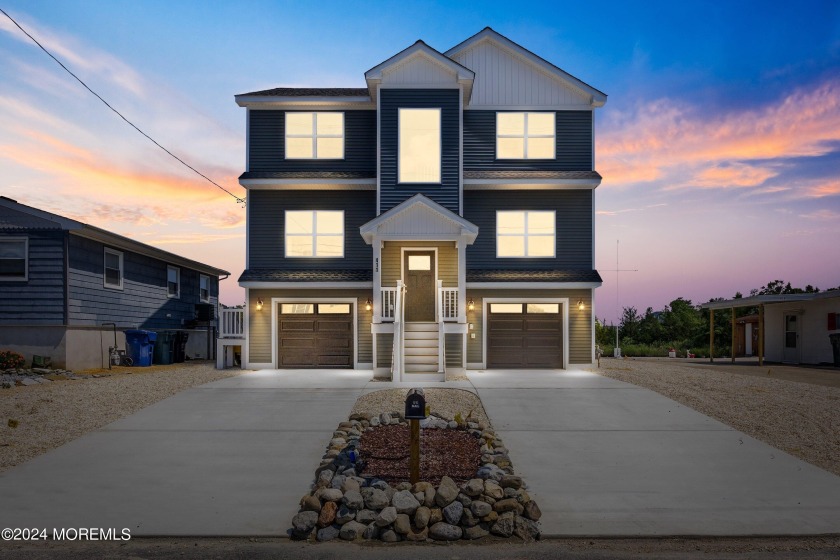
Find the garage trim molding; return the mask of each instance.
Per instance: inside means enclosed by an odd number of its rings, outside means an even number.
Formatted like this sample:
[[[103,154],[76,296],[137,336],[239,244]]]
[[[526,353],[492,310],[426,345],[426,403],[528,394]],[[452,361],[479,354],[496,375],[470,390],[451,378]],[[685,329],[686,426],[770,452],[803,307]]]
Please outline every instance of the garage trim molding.
[[[358,326],[358,302],[357,298],[321,298],[299,297],[290,298],[278,297],[273,297],[271,300],[271,331],[272,341],[271,345],[272,351],[272,364],[271,369],[278,369],[278,345],[277,336],[279,309],[280,304],[285,303],[347,303],[351,305],[352,313],[353,360],[353,369],[359,369],[358,354],[358,338],[357,334]]]
[[[569,298],[552,298],[540,297],[536,298],[522,297],[517,297],[513,298],[484,298],[482,301],[482,329],[483,333],[482,346],[482,358],[481,369],[487,369],[487,346],[488,330],[487,326],[489,310],[489,304],[494,303],[559,303],[562,309],[563,337],[563,368],[568,370],[569,364]]]

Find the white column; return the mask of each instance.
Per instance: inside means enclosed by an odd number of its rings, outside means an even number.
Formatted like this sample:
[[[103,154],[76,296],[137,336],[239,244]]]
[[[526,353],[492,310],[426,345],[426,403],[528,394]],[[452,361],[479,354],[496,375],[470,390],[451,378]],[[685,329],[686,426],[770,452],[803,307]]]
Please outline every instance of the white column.
[[[458,323],[466,323],[466,317],[467,313],[466,304],[466,261],[465,257],[466,249],[466,241],[463,235],[456,243],[458,254]]]
[[[382,312],[381,293],[381,269],[382,265],[381,258],[381,251],[383,242],[379,240],[377,236],[374,236],[372,244],[373,250],[373,261],[372,265],[373,275],[373,323],[381,323]]]

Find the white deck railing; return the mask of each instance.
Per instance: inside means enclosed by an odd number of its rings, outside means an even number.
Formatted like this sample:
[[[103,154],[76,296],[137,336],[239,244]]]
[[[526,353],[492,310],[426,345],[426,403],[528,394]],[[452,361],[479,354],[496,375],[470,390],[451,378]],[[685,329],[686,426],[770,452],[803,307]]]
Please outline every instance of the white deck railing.
[[[395,313],[397,297],[397,287],[381,287],[381,305],[380,307],[381,319],[385,321],[393,321],[395,317]]]
[[[244,321],[244,309],[221,309],[219,325],[219,338],[244,338],[245,334]]]
[[[439,285],[442,283],[439,280],[438,295],[438,299],[440,307],[439,318],[444,321],[454,321],[458,320],[459,313],[458,290],[457,286],[453,288],[449,287],[445,288]]]

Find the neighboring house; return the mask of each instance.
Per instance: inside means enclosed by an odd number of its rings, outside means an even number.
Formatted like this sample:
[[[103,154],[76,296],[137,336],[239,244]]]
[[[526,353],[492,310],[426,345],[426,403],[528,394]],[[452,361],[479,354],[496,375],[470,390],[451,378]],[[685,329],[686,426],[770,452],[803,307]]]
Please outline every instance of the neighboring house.
[[[34,355],[49,357],[54,366],[76,369],[97,368],[108,365],[108,347],[114,345],[113,323],[118,333],[118,347],[125,348],[123,329],[172,330],[191,329],[186,353],[191,357],[209,358],[215,348],[212,339],[220,276],[230,276],[227,272],[71,219],[23,205],[5,197],[0,197],[0,348],[22,352],[29,363]]]
[[[602,281],[594,266],[594,191],[602,179],[594,169],[594,109],[605,104],[606,95],[488,28],[442,54],[420,40],[365,73],[368,88],[281,88],[238,95],[235,102],[247,109],[247,167],[239,182],[247,189],[247,265],[238,283],[247,290],[243,347],[244,368],[372,368],[376,376],[407,380],[439,380],[470,368],[561,368],[594,361],[593,294]]]
[[[753,328],[757,330],[752,354],[772,362],[799,364],[831,364],[835,362],[831,340],[831,336],[840,337],[840,290],[831,290],[827,292],[794,294],[763,295],[705,303],[700,307],[712,310],[752,307],[759,307],[759,314]]]

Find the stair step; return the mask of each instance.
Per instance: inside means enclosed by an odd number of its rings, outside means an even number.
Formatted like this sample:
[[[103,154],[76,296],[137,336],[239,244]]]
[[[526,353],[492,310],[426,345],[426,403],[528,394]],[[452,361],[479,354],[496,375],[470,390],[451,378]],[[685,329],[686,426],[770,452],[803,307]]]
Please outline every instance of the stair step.
[[[411,332],[432,331],[437,332],[439,328],[438,324],[433,322],[408,322],[404,324],[406,332]]]
[[[438,340],[438,332],[424,331],[405,331],[404,336],[405,340]]]
[[[404,357],[405,359],[406,367],[410,364],[414,365],[419,364],[426,364],[437,365],[438,358],[437,354],[433,355],[410,355],[406,354]]]
[[[438,368],[437,364],[426,365],[422,364],[414,364],[410,365],[406,364],[406,374],[417,373],[438,373]]]
[[[438,348],[438,338],[432,339],[405,339],[405,348]]]
[[[437,360],[438,356],[438,352],[437,349],[407,349],[404,354],[405,358],[409,361],[419,359],[433,359]]]

